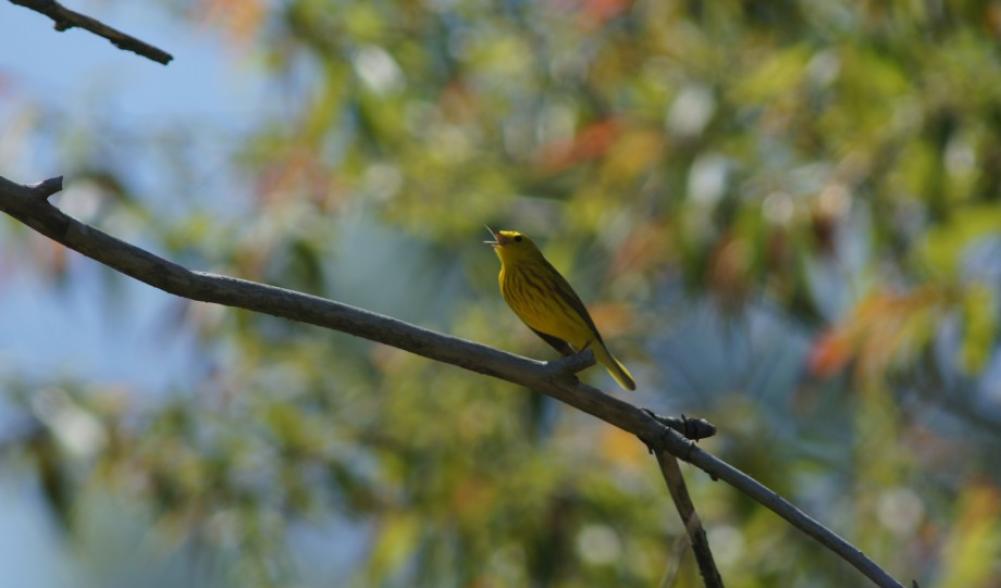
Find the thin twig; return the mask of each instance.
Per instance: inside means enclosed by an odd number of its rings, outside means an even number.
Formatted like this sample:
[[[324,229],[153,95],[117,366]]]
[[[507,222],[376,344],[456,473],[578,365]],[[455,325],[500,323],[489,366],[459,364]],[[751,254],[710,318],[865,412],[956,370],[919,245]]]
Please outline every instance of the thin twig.
[[[46,199],[62,190],[63,186],[63,176],[56,176],[35,184],[30,187],[37,195]]]
[[[781,497],[746,474],[696,446],[694,442],[642,409],[580,382],[563,376],[554,377],[547,364],[473,342],[435,332],[389,317],[311,295],[230,277],[192,271],[68,217],[48,202],[46,194],[0,177],[0,210],[60,243],[129,276],[170,293],[189,299],[232,306],[341,331],[453,365],[522,385],[561,401],[635,435],[655,451],[666,451],[742,491],[833,551],[882,588],[903,588],[900,584],[859,550]]]
[[[673,437],[665,436],[664,447],[674,455],[691,463],[714,477],[726,482],[777,514],[792,525],[816,540],[848,562],[880,587],[901,588],[901,584],[895,580],[860,550],[773,491],[745,473],[713,455],[698,448],[692,441],[680,440],[690,448],[687,453],[683,451],[676,452],[672,446],[676,444],[676,438],[680,439],[680,434]]]
[[[25,7],[47,16],[54,21],[56,30],[63,31],[76,27],[82,28],[106,39],[120,49],[130,51],[159,63],[166,65],[173,59],[172,55],[139,39],[127,34],[107,25],[96,19],[69,9],[54,0],[10,0],[11,3]]]
[[[684,554],[686,548],[690,543],[689,535],[686,533],[678,536],[672,547],[664,573],[661,580],[658,584],[659,588],[672,588],[676,581],[681,565],[681,560]]]
[[[659,451],[656,455],[659,466],[691,544],[704,584],[708,588],[723,588],[724,584],[715,563],[703,526],[688,492],[683,476],[676,458],[667,452]]]

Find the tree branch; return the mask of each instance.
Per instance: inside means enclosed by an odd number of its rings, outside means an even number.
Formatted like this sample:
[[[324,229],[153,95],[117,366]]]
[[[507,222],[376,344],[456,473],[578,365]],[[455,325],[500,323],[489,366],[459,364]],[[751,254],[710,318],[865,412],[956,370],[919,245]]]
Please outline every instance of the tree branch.
[[[678,537],[673,546],[663,575],[658,585],[661,588],[672,588],[676,582],[682,559],[684,550],[690,543],[689,535],[686,533]]]
[[[710,549],[706,534],[689,494],[681,471],[675,456],[660,450],[656,455],[661,471],[680,516],[694,553],[704,585],[708,588],[723,588],[724,584],[715,563],[713,555]]]
[[[170,54],[145,42],[107,25],[93,18],[66,8],[54,0],[10,0],[11,3],[22,6],[47,16],[53,20],[57,31],[64,31],[74,27],[79,27],[106,39],[120,49],[132,52],[162,64],[166,65],[174,58]]]
[[[594,365],[596,361],[592,351],[586,348],[585,350],[547,362],[547,367],[553,376],[572,376],[577,373]]]
[[[567,376],[565,370],[555,376],[551,365],[469,341],[439,333],[382,315],[311,295],[231,277],[192,271],[66,216],[47,201],[52,182],[42,182],[47,189],[18,185],[0,176],[0,210],[58,242],[116,270],[169,293],[194,300],[236,307],[341,331],[479,373],[520,384],[561,401],[637,436],[659,455],[663,451],[688,462],[746,494],[833,551],[881,587],[902,588],[900,584],[855,547],[746,474],[694,445],[664,419]],[[687,418],[673,421],[685,430]]]

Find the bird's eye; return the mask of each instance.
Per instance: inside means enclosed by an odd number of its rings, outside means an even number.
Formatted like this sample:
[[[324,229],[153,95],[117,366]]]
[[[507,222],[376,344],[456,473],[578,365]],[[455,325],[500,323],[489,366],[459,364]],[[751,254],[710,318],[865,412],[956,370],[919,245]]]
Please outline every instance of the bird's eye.
[[[517,242],[521,242],[523,240],[522,236],[518,235],[520,236],[517,236],[513,239]]]

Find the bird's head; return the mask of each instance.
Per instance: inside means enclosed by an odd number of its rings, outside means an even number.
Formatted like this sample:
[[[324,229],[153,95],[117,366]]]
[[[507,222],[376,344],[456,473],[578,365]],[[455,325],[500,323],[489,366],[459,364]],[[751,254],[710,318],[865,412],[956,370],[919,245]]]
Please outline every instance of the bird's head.
[[[487,229],[493,238],[483,243],[491,245],[502,262],[506,263],[537,258],[541,256],[541,252],[530,238],[520,232],[512,230],[503,230],[495,231],[489,227]]]

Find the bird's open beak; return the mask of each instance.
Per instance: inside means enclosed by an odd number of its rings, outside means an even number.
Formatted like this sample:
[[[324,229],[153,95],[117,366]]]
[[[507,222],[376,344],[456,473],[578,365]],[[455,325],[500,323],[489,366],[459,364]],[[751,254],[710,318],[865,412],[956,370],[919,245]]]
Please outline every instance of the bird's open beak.
[[[490,234],[493,240],[484,241],[484,243],[490,245],[495,248],[501,244],[501,242],[496,232],[490,227],[485,225],[486,228]]]

